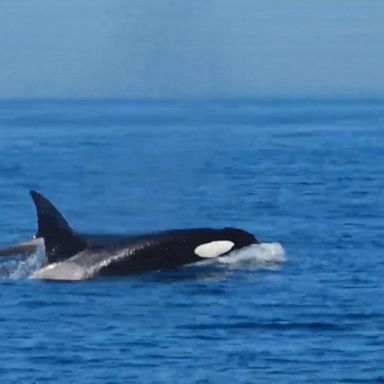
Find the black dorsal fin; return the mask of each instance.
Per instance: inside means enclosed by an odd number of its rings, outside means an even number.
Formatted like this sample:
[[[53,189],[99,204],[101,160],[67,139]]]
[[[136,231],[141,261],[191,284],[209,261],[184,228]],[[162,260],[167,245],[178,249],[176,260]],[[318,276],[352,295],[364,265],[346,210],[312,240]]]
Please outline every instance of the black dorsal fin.
[[[34,191],[30,191],[33,200],[36,208],[38,223],[38,229],[35,237],[41,237],[44,239],[48,263],[64,260],[72,256],[87,247],[86,241],[70,227],[68,223],[63,216],[54,206],[51,202],[38,192]]]

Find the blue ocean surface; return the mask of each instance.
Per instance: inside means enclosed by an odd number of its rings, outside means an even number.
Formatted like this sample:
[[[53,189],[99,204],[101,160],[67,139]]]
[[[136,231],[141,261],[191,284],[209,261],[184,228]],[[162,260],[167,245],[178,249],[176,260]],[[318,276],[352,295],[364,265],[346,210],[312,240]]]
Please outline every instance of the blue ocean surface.
[[[258,248],[206,264],[127,277],[97,279],[69,284],[27,279],[44,261],[41,251],[27,258],[21,256],[0,259],[0,378],[2,383],[202,383],[384,383],[384,205],[384,100],[305,99],[144,101],[114,100],[14,100],[0,101],[0,245],[4,246],[31,237],[36,231],[35,211],[28,192],[35,188],[53,201],[76,230],[93,233],[134,233],[173,228],[236,226],[252,232],[263,244]]]

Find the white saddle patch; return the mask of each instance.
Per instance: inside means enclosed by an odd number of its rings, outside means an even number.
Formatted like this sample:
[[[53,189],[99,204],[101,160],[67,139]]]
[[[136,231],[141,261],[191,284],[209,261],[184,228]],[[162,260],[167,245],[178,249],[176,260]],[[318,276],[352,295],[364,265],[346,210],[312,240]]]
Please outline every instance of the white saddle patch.
[[[89,278],[85,269],[80,266],[75,264],[67,261],[53,263],[45,267],[34,272],[30,277],[32,279],[55,280],[70,281],[84,280]]]
[[[202,257],[203,258],[213,258],[218,257],[226,253],[232,249],[234,247],[235,243],[231,241],[227,240],[217,240],[219,241],[214,241],[207,243],[202,244],[195,248],[194,253],[198,256]]]

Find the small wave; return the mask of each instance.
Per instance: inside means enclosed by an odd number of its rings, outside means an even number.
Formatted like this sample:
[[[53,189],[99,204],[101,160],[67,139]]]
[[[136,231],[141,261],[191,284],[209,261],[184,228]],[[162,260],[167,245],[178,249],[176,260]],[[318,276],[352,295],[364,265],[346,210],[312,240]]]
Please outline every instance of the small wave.
[[[229,329],[234,330],[259,329],[264,329],[282,331],[294,331],[298,330],[303,331],[343,331],[351,329],[351,325],[340,324],[329,322],[281,322],[283,321],[269,322],[243,321],[244,322],[222,323],[189,324],[177,326],[180,329],[187,329],[195,331],[203,330]]]

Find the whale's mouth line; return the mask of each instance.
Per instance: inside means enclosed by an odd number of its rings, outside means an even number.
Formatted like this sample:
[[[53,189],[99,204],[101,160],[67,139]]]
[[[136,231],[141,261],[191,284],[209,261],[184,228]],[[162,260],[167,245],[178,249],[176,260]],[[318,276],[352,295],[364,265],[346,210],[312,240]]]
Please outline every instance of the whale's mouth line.
[[[287,260],[287,256],[285,250],[281,244],[277,242],[273,242],[269,243],[262,243],[252,244],[239,249],[233,250],[224,255],[214,259],[204,260],[197,264],[204,265],[212,264],[231,269],[247,269],[251,270],[258,269],[263,269],[277,266],[283,263]]]

